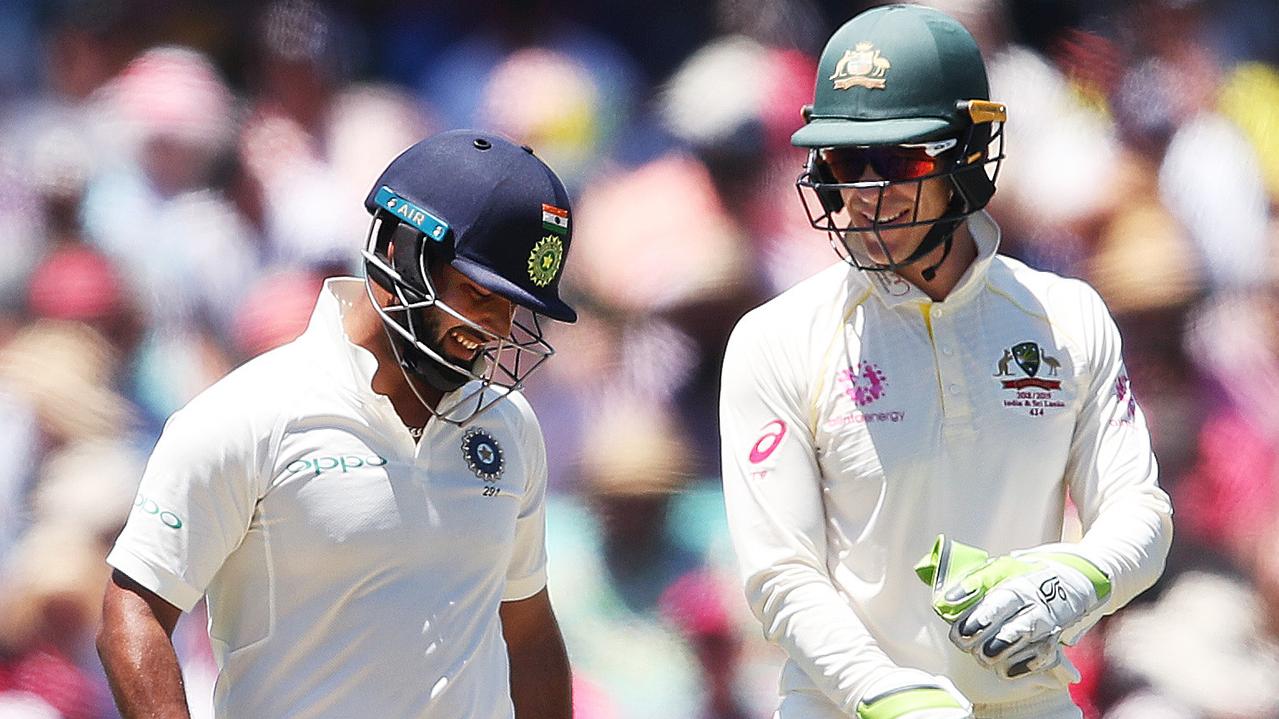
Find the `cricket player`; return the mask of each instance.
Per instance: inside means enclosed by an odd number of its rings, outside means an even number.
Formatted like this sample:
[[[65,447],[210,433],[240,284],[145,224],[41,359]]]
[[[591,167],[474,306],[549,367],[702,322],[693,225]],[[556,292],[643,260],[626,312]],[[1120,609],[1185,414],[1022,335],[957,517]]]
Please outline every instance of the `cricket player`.
[[[1094,289],[998,255],[999,228],[985,212],[1002,154],[1003,105],[990,101],[983,59],[972,37],[952,17],[917,5],[874,8],[850,20],[832,36],[820,59],[813,105],[791,141],[809,150],[808,166],[796,183],[811,219],[845,259],[747,314],[734,329],[724,362],[722,396],[723,470],[728,517],[749,603],[769,639],[787,651],[777,719],[1062,719],[1082,717],[1066,688],[1080,677],[1060,651],[1102,616],[1124,605],[1159,577],[1171,538],[1170,501],[1160,488],[1144,420],[1124,369],[1116,326]],[[1080,541],[1062,542],[1067,497],[1076,504],[1084,532]]]
[[[557,294],[571,230],[568,196],[558,177],[530,151],[490,133],[465,130],[439,134],[410,147],[387,167],[364,202],[374,217],[363,256],[367,277],[328,279],[303,336],[234,370],[170,418],[145,471],[129,522],[107,559],[116,570],[107,588],[98,647],[118,705],[126,717],[189,716],[170,636],[179,615],[207,596],[209,631],[219,671],[214,700],[217,717],[427,717],[441,719],[567,719],[570,715],[569,667],[545,585],[544,512],[547,465],[541,429],[518,387],[553,351],[541,336],[539,315],[572,323],[577,315]]]

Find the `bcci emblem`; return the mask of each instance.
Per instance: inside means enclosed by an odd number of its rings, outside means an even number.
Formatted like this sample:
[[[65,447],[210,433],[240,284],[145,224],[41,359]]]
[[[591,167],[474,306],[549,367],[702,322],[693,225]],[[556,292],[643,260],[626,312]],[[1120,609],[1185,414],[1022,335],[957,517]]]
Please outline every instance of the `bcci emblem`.
[[[475,475],[486,482],[496,481],[500,476],[504,468],[504,454],[499,444],[486,430],[479,428],[473,428],[464,435],[461,446],[463,455],[468,466]]]
[[[870,42],[859,42],[853,49],[847,50],[837,63],[832,74],[828,79],[832,81],[835,90],[845,90],[855,86],[871,89],[884,89],[886,84],[885,75],[892,65]]]
[[[1043,352],[1038,343],[1026,341],[1003,350],[1003,356],[997,362],[997,371],[994,377],[1015,376],[1009,365],[1013,362],[1025,376],[1020,379],[1006,380],[1002,382],[1004,389],[1023,389],[1027,387],[1035,387],[1048,390],[1059,390],[1062,383],[1058,380],[1048,380],[1037,376],[1042,368],[1047,368],[1047,376],[1056,376],[1061,365],[1059,360]]]
[[[562,263],[563,255],[563,242],[558,235],[550,234],[545,236],[536,243],[532,250],[528,260],[528,268],[529,276],[533,283],[540,287],[545,287],[553,281],[558,273]]]

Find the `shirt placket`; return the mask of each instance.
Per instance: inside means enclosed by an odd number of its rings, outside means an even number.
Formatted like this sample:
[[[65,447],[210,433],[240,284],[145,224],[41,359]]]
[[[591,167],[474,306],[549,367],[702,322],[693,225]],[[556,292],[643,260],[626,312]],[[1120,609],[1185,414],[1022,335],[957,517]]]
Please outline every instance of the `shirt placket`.
[[[927,327],[933,354],[933,359],[943,421],[947,426],[958,421],[966,425],[971,417],[971,404],[968,400],[968,379],[965,373],[965,365],[960,350],[960,340],[956,328],[959,323],[959,309],[942,303],[925,303],[920,310]]]

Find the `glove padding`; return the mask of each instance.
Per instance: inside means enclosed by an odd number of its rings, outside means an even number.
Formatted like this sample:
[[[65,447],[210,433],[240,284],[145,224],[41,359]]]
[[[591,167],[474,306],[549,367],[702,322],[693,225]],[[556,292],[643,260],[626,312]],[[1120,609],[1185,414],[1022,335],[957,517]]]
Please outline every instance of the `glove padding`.
[[[869,687],[856,707],[856,719],[973,719],[972,705],[946,677],[932,675],[918,669],[897,668],[877,678]]]
[[[1065,666],[1064,681],[1078,681],[1078,674],[1064,657],[1061,646],[1061,633],[1075,624],[1109,595],[1110,583],[1103,573],[1088,561],[1070,553],[1029,550],[991,559],[982,550],[939,536],[931,553],[916,566],[917,575],[933,587],[932,609],[951,626],[951,642],[1003,677],[1012,678]]]

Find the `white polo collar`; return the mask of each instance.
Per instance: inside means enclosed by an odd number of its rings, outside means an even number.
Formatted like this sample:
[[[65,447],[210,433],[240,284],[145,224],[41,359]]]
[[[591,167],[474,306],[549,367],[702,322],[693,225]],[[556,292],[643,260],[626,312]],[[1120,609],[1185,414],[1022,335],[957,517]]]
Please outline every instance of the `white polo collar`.
[[[984,284],[990,266],[999,248],[1001,233],[1000,228],[985,210],[972,214],[966,221],[967,227],[977,247],[977,255],[943,303],[952,305],[962,303],[979,291]],[[872,290],[886,306],[895,307],[908,303],[933,303],[932,299],[924,292],[894,273],[888,272],[864,272]]]
[[[371,403],[395,415],[387,397],[374,391],[372,384],[379,363],[370,351],[351,340],[345,331],[344,318],[357,302],[368,300],[365,280],[353,277],[334,277],[326,279],[304,336],[307,340],[317,343],[316,362],[326,363],[326,369],[357,402],[366,405]],[[465,386],[446,394],[441,399],[441,406],[456,399],[457,395],[468,390]]]

